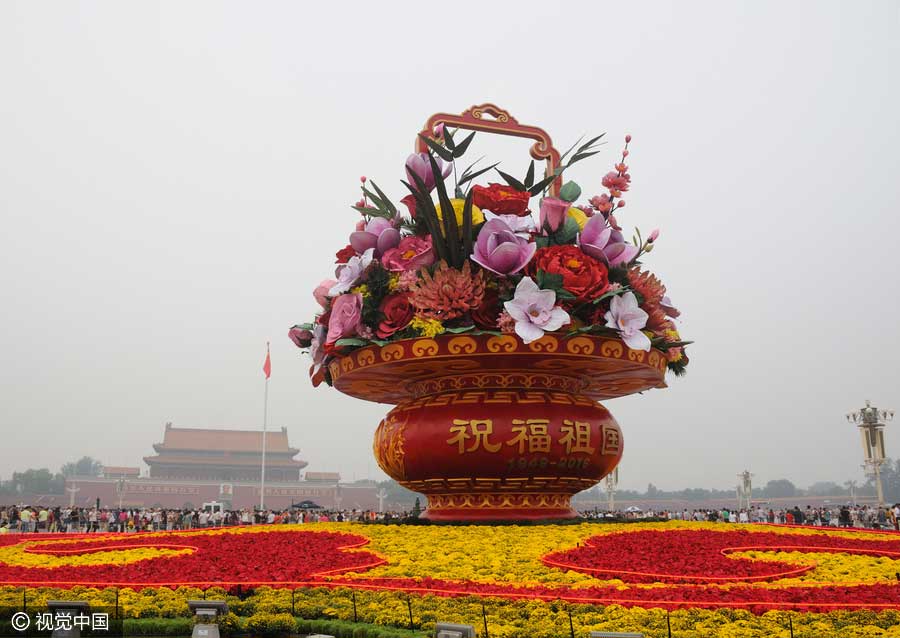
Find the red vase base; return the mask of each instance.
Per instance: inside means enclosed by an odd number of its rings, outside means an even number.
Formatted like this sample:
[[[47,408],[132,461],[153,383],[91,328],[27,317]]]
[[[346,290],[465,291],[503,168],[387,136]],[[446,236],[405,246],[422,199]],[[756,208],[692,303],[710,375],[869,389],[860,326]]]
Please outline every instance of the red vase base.
[[[523,520],[557,520],[577,518],[577,513],[570,505],[571,494],[545,494],[539,493],[521,494],[477,492],[479,493],[428,495],[428,505],[421,517],[431,521],[500,521]]]

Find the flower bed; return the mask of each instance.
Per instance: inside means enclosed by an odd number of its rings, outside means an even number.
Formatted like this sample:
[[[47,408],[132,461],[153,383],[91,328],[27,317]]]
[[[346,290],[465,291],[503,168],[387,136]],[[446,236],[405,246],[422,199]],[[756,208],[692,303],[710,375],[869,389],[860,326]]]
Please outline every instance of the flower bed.
[[[48,598],[77,597],[108,606],[118,587],[122,612],[131,617],[186,616],[186,600],[200,593],[192,587],[225,587],[238,614],[291,613],[308,618],[356,619],[383,625],[408,626],[411,607],[414,627],[430,628],[436,620],[463,619],[481,628],[483,602],[492,636],[514,635],[551,636],[567,625],[569,612],[577,630],[655,631],[668,618],[680,636],[717,634],[688,633],[720,625],[732,627],[730,635],[771,635],[784,629],[790,611],[798,626],[895,625],[900,607],[900,535],[774,526],[673,522],[622,525],[584,524],[560,526],[382,526],[351,524],[258,527],[186,532],[45,537],[7,535],[0,538],[0,605],[21,603],[21,585],[29,586],[30,606]],[[858,633],[841,635],[896,635],[900,633]],[[244,601],[232,595],[254,590]],[[46,586],[71,589],[62,593]]]

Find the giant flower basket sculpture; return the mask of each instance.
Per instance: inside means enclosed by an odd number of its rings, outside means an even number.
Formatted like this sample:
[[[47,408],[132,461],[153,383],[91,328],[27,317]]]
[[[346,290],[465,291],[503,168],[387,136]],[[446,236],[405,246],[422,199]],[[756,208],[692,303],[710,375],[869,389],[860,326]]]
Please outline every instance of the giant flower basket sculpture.
[[[405,216],[378,185],[362,177],[362,198],[352,207],[362,215],[346,247],[338,251],[336,277],[322,282],[313,293],[323,310],[313,322],[292,327],[289,337],[313,356],[311,375],[315,385],[324,382],[353,397],[396,405],[378,427],[373,450],[381,469],[404,486],[429,496],[425,517],[435,520],[547,519],[575,517],[570,496],[595,484],[615,468],[623,453],[623,436],[614,418],[598,401],[665,386],[665,370],[683,374],[688,360],[674,321],[679,316],[660,281],[642,267],[641,258],[653,249],[658,231],[626,241],[617,219],[631,180],[627,165],[629,135],[616,167],[600,179],[606,191],[577,206],[582,188],[563,179],[566,168],[596,154],[600,135],[559,154],[543,129],[522,125],[497,106],[482,104],[459,115],[437,114],[429,118],[405,167]],[[531,160],[521,180],[499,169],[498,165],[458,167],[477,130],[535,139]],[[496,174],[506,183],[474,184],[478,177]],[[543,175],[536,175],[534,160],[547,160]],[[539,215],[533,219],[530,208],[535,199]]]

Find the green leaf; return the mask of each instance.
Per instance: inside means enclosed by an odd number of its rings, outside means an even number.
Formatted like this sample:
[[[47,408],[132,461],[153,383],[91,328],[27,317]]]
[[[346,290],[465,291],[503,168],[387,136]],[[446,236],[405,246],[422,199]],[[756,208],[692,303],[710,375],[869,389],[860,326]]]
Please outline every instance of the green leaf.
[[[565,159],[575,148],[584,138],[584,134],[580,138],[567,149],[565,153],[562,154],[559,160],[561,164]]]
[[[446,328],[445,331],[454,334],[458,334],[470,331],[476,327],[473,325],[469,325],[469,326],[449,328]]]
[[[587,142],[581,145],[575,153],[591,149],[595,143],[605,136],[605,133],[603,133],[597,136],[596,136]]]
[[[452,152],[456,147],[454,141],[452,137],[452,133],[449,128],[445,124],[444,129],[444,143],[446,147]]]
[[[576,299],[575,295],[569,291],[562,288],[558,288],[560,289],[555,289],[557,299],[563,300],[567,300]]]
[[[484,156],[482,156],[473,162],[468,166],[460,173],[460,177],[466,177],[474,167],[477,163],[484,159]]]
[[[611,297],[621,295],[630,290],[630,288],[624,286],[616,290],[611,290],[606,292],[598,298],[594,299],[591,303],[598,304],[604,300]]]
[[[432,244],[438,260],[447,260],[447,250],[435,209],[429,193],[423,181],[415,172],[411,170],[410,174],[417,187],[414,187],[402,180],[401,181],[410,191],[416,199],[417,218],[421,217],[425,223],[427,229],[432,238]]]
[[[454,210],[447,193],[445,184],[436,161],[433,155],[429,154],[429,158],[430,164],[435,176],[435,182],[442,214],[449,262],[452,267],[457,268],[462,267],[462,260],[460,255],[459,240],[459,231]]]
[[[457,158],[462,157],[468,148],[475,135],[474,131],[469,135],[460,143],[456,147],[452,154],[452,158]]]
[[[534,196],[540,193],[549,186],[556,180],[558,175],[554,175],[548,176],[543,179],[528,190],[531,195]]]
[[[500,164],[499,162],[494,164],[469,175],[463,177],[459,180],[458,185],[460,186],[469,181],[483,174],[484,173],[493,169]]]
[[[384,201],[386,207],[392,214],[396,215],[397,210],[395,206],[379,187],[377,185],[375,182],[370,180],[372,186],[378,194],[380,198]]]
[[[338,339],[335,343],[336,346],[363,346],[368,345],[369,342],[366,340],[355,338],[341,338],[343,339]]]
[[[525,177],[524,186],[527,188],[531,188],[534,183],[535,171],[535,167],[534,160],[531,160],[530,164]]]
[[[376,217],[380,217],[389,218],[393,216],[392,214],[387,211],[369,207],[360,207],[354,205],[350,207],[361,213],[371,216]]]
[[[569,181],[564,184],[560,190],[560,198],[570,203],[574,202],[580,197],[582,190],[580,186],[573,181]]]
[[[467,258],[473,253],[473,219],[472,212],[474,191],[470,191],[466,197],[463,212],[463,259]]]
[[[571,217],[567,216],[563,225],[554,235],[554,240],[559,244],[569,244],[573,242],[579,231],[578,223]]]
[[[445,161],[449,162],[453,162],[453,152],[450,151],[445,147],[424,135],[420,134],[419,137],[430,149]]]
[[[498,169],[496,169],[501,176],[507,183],[507,184],[520,191],[529,191],[520,181],[508,174]]]
[[[600,152],[598,151],[579,153],[573,156],[569,163],[568,162],[567,167],[570,166],[583,159],[585,159]]]

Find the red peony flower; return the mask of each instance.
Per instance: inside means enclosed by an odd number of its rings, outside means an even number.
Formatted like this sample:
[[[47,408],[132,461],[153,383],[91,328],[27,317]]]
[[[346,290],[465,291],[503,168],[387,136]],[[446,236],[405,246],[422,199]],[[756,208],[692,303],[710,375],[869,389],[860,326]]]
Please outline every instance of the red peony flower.
[[[479,306],[471,311],[471,317],[474,322],[479,328],[487,330],[498,330],[498,320],[502,307],[497,291],[493,288],[486,288],[482,302]]]
[[[521,216],[528,214],[528,205],[531,195],[527,192],[519,191],[509,186],[493,183],[486,187],[477,185],[473,187],[473,199],[474,205],[483,210],[487,210],[496,214],[510,214]]]
[[[335,263],[340,264],[346,264],[349,260],[351,258],[357,255],[356,251],[350,244],[336,252],[336,259]]]
[[[563,279],[563,288],[576,296],[576,301],[581,302],[596,298],[609,289],[608,268],[600,261],[582,252],[578,247],[569,245],[543,247],[537,251],[529,266],[533,274],[539,269],[547,273],[561,275]]]
[[[414,307],[409,303],[409,293],[400,293],[386,296],[381,303],[379,309],[383,316],[375,332],[379,339],[387,339],[400,330],[408,326],[414,315]]]

